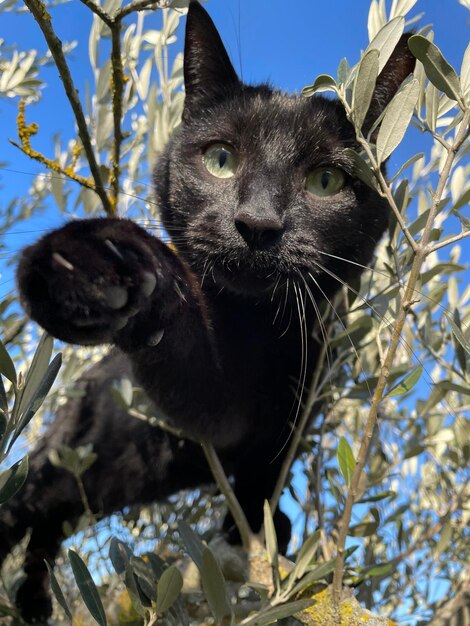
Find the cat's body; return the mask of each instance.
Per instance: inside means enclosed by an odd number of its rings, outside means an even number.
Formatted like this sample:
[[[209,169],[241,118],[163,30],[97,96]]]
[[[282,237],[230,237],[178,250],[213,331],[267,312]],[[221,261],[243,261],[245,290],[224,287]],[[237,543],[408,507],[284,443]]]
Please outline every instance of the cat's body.
[[[0,531],[5,539],[0,557],[32,526],[26,569],[28,576],[17,599],[27,617],[44,619],[49,613],[43,558],[53,559],[60,544],[62,520],[79,517],[82,507],[74,478],[49,464],[46,451],[63,443],[72,447],[92,442],[99,459],[83,477],[93,512],[106,515],[129,504],[156,501],[178,490],[212,480],[198,444],[180,439],[129,416],[111,400],[110,380],[132,375],[152,399],[159,414],[194,438],[213,442],[228,472],[235,478],[235,491],[255,532],[261,527],[263,500],[271,495],[298,410],[304,381],[310,381],[319,346],[310,333],[316,317],[315,304],[327,300],[341,287],[338,278],[347,282],[359,274],[359,264],[367,265],[388,221],[386,202],[354,176],[354,167],[344,149],[355,146],[354,131],[338,103],[320,97],[311,99],[287,96],[266,87],[248,87],[239,82],[212,22],[197,3],[190,4],[185,45],[186,100],[181,129],[170,142],[156,169],[157,196],[164,225],[176,245],[179,254],[128,220],[110,219],[76,221],[50,234],[24,252],[17,275],[22,299],[28,313],[54,336],[76,344],[114,343],[118,347],[79,382],[85,394],[62,408],[48,436],[32,455],[32,466],[26,486],[17,499],[0,511]],[[414,65],[403,41],[379,79],[370,117],[375,119]],[[285,549],[291,531],[287,518],[278,511],[276,518],[280,542]],[[335,257],[353,260],[356,266]]]

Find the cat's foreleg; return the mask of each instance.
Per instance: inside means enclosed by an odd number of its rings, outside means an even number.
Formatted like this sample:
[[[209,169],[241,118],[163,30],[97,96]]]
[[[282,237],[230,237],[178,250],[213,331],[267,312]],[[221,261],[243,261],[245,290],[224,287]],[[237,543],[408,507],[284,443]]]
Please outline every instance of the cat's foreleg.
[[[247,425],[240,419],[228,430],[221,417],[226,413],[228,405],[222,371],[218,363],[216,343],[211,327],[210,318],[197,278],[188,265],[162,242],[129,220],[105,218],[72,222],[46,236],[23,252],[18,271],[18,282],[22,302],[28,314],[52,335],[67,342],[85,345],[113,343],[128,355],[138,380],[160,411],[170,419],[174,425],[197,439],[209,439],[214,445],[222,447],[232,445],[244,435]]]

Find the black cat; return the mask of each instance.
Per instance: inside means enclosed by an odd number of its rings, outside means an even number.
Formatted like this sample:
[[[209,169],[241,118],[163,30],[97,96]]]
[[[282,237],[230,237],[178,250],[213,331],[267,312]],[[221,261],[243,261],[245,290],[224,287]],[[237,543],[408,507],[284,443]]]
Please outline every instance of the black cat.
[[[266,85],[250,86],[240,83],[211,19],[198,3],[192,1],[187,18],[184,68],[186,95],[182,124],[157,164],[155,178],[157,198],[163,223],[177,248],[178,253],[129,220],[106,218],[72,222],[24,250],[17,273],[21,299],[27,313],[52,335],[67,342],[86,345],[112,343],[117,348],[78,382],[82,397],[70,400],[59,412],[48,433],[32,453],[28,481],[17,498],[0,509],[0,559],[32,527],[25,563],[26,578],[16,598],[27,620],[44,620],[52,613],[43,559],[53,560],[61,543],[63,520],[75,521],[83,511],[74,478],[50,464],[47,451],[62,444],[74,447],[92,442],[99,459],[83,476],[92,511],[104,516],[131,504],[157,501],[180,489],[211,482],[210,472],[197,443],[181,440],[130,416],[112,400],[110,382],[129,375],[143,387],[161,415],[194,438],[213,442],[228,473],[234,477],[237,496],[254,531],[261,529],[263,500],[271,496],[298,403],[295,380],[309,379],[320,347],[308,332],[316,319],[312,298],[319,304],[338,290],[340,283],[357,277],[359,266],[339,261],[338,256],[367,266],[390,218],[386,202],[356,177],[345,148],[356,147],[354,131],[339,103],[322,97],[307,99],[280,93]],[[365,126],[375,120],[415,65],[404,36],[380,76]],[[290,536],[290,521],[279,511],[274,515],[281,548],[285,550]],[[229,519],[224,528],[235,536]]]

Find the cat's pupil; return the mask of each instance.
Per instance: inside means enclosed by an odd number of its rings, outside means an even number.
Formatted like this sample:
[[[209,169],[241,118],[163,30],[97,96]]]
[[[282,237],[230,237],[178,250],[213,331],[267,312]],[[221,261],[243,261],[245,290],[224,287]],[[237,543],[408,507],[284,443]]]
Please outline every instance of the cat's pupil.
[[[218,163],[221,170],[223,168],[227,161],[227,156],[228,156],[226,151],[222,149],[221,151],[220,149]]]
[[[321,177],[321,178],[320,182],[323,189],[327,189],[327,187],[328,187],[331,175],[330,172],[324,172]]]

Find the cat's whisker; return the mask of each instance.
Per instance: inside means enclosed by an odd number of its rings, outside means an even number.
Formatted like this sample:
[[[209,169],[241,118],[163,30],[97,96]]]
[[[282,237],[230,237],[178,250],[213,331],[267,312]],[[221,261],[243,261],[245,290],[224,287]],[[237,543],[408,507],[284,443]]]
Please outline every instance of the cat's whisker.
[[[271,303],[272,301],[273,303],[276,292],[277,288],[278,288],[281,277],[281,275],[279,272],[278,275],[274,285],[271,297]]]
[[[350,264],[384,277],[390,282],[387,286],[388,289],[396,284],[403,288],[406,287],[406,282],[401,280],[396,276],[394,282],[390,281],[391,277],[389,273],[386,272],[373,267],[367,266],[343,257],[325,252],[326,251],[317,250],[318,253]],[[440,302],[432,298],[422,291],[415,288],[414,292],[421,297],[433,305],[439,308],[444,312],[450,315],[454,312]],[[321,270],[326,269],[317,262],[316,263]],[[367,304],[371,307],[370,303]],[[335,276],[333,277],[337,278],[339,277]]]
[[[271,462],[274,462],[282,453],[288,444],[296,427],[302,406],[302,399],[305,388],[305,384],[307,372],[307,328],[305,302],[305,291],[303,296],[299,285],[294,280],[293,285],[295,296],[297,310],[299,318],[299,324],[301,343],[301,353],[299,378],[294,396],[294,402],[288,420],[289,422],[293,410],[295,410],[294,416],[291,422],[291,426],[290,431],[285,441]]]
[[[206,259],[204,263],[203,268],[201,280],[200,285],[202,290],[204,283],[204,282],[207,272],[209,268],[209,259]]]
[[[388,326],[393,325],[393,320],[387,320],[384,315],[380,314],[371,303],[361,294],[333,272],[316,261],[316,265],[323,271],[335,279],[358,297],[373,311],[376,316]],[[412,357],[423,369],[423,371],[428,378],[428,380],[424,379],[425,383],[431,391],[436,383],[431,373],[423,360],[404,337],[400,337],[399,342],[407,351],[410,357]],[[458,419],[458,415],[447,399],[442,400],[448,409],[450,414],[456,419]],[[309,274],[310,278],[316,282],[317,286],[319,287],[318,283],[310,273]],[[359,354],[355,351],[357,358]],[[369,394],[371,390],[368,388]]]
[[[323,343],[325,346],[326,350],[325,354],[327,363],[328,371],[332,371],[332,362],[333,358],[329,344],[329,340],[325,325],[323,321],[320,309],[316,301],[312,292],[309,287],[307,282],[304,276],[299,272],[300,275],[304,283],[306,291],[308,294],[316,316],[320,329],[322,337]]]
[[[281,316],[279,322],[279,326],[281,326],[284,319],[284,316],[286,311],[289,298],[289,292],[291,281],[288,275],[286,282],[285,294]],[[292,307],[289,307],[289,318],[285,329],[278,337],[281,338],[288,332],[292,319]]]
[[[368,299],[342,279],[335,273],[318,262],[315,262],[318,268],[336,280],[343,286],[350,291],[364,303],[376,316],[379,319],[388,326],[392,325],[394,321],[393,319],[388,319],[376,309],[370,300]],[[402,339],[402,345],[410,351],[410,355],[417,359],[418,357],[406,340]],[[313,276],[309,273],[310,277],[314,280]]]
[[[343,329],[346,330],[346,326],[343,320],[331,301],[327,296],[313,275],[309,271],[308,275],[312,281],[322,294]],[[348,339],[354,354],[359,364],[361,363],[360,357],[354,343],[348,334]],[[365,376],[367,390],[369,394],[370,398],[372,398],[372,392],[367,381],[366,374],[361,364],[361,372]],[[331,372],[331,366],[328,362],[329,370]],[[312,302],[313,300],[313,293],[312,295]],[[328,351],[327,353],[327,359],[328,357]]]

